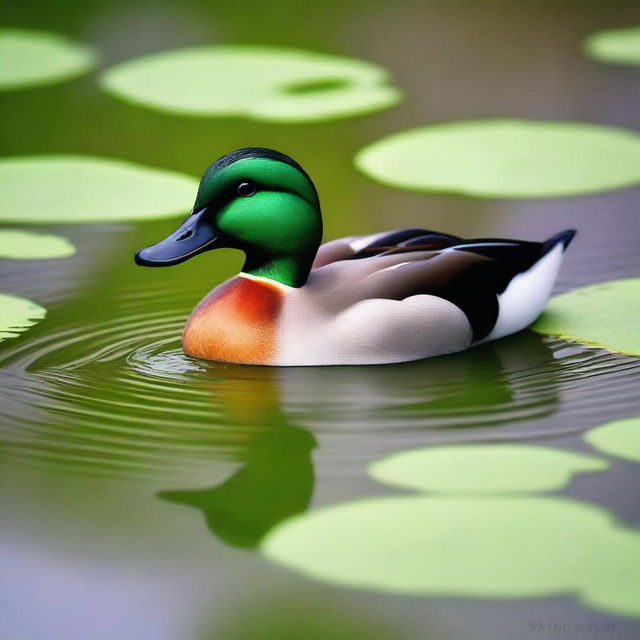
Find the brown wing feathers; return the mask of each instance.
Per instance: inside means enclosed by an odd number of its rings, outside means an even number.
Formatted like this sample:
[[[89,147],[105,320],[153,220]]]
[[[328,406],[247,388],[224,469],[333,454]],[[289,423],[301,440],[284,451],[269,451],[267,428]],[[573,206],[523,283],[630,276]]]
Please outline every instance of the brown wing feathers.
[[[529,269],[547,252],[561,242],[566,247],[574,236],[574,231],[565,231],[544,243],[520,241],[496,238],[464,239],[453,236],[420,229],[403,229],[380,237],[349,259],[378,258],[424,251],[424,259],[416,259],[416,255],[408,256],[407,264],[400,263],[391,268],[383,269],[366,278],[361,284],[374,296],[400,300],[412,295],[425,294],[434,295],[450,301],[461,309],[469,320],[475,341],[486,337],[495,325],[499,313],[498,297],[506,288],[515,276]]]

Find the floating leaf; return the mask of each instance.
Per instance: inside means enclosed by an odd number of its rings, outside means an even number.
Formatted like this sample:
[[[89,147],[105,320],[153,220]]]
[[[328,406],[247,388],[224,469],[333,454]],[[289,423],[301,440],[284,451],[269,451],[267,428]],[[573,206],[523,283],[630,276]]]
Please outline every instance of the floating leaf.
[[[298,50],[269,47],[231,45],[194,48],[158,53],[118,65],[103,74],[101,84],[105,90],[125,100],[154,109],[189,116],[242,116],[259,120],[281,122],[307,122],[352,116],[383,109],[398,103],[400,92],[390,85],[387,72],[368,62]]]
[[[607,511],[597,506],[561,498],[524,497],[486,498],[421,497],[409,496],[370,499],[328,507],[294,517],[275,528],[263,541],[262,550],[268,558],[312,577],[338,585],[417,595],[478,597],[510,599],[576,594],[588,605],[612,613],[640,617],[640,572],[628,570],[640,562],[640,533],[618,526]]]
[[[587,442],[595,448],[607,454],[636,462],[640,462],[640,417],[616,421],[598,427],[587,432],[584,437]]]
[[[586,286],[552,298],[542,315],[532,328],[539,333],[553,335],[604,348],[610,351],[640,356],[640,278],[630,278]]]
[[[0,230],[0,258],[19,259],[43,259],[69,257],[75,253],[75,248],[66,238],[56,235],[35,233],[16,230]]]
[[[556,449],[512,444],[488,444],[484,445],[465,445],[434,447],[398,453],[375,463],[369,469],[369,473],[375,480],[392,485],[421,490],[444,492],[488,493],[495,492],[511,493],[554,490],[566,486],[574,473],[605,470],[608,466],[606,462],[593,457]]]
[[[9,90],[25,88],[31,86],[61,82],[85,73],[95,64],[95,55],[89,48],[74,42],[63,36],[46,32],[17,29],[1,28],[0,33],[0,90]]]
[[[454,122],[408,130],[384,138],[361,150],[356,157],[356,165],[371,178],[395,187],[422,191],[453,192],[482,197],[528,198],[565,196],[589,193],[630,186],[640,182],[640,137],[631,131],[587,124],[506,120]]]
[[[45,317],[47,311],[35,303],[29,300],[0,292],[0,341],[8,338],[15,337],[29,328]]]
[[[584,41],[584,50],[586,54],[595,59],[603,62],[634,65],[640,65],[640,26],[633,26],[624,28],[603,31],[591,35]]]
[[[183,213],[191,207],[199,183],[193,178],[171,171],[149,168],[122,161],[88,156],[27,156],[0,160],[0,221],[27,223],[101,223],[161,218]]]

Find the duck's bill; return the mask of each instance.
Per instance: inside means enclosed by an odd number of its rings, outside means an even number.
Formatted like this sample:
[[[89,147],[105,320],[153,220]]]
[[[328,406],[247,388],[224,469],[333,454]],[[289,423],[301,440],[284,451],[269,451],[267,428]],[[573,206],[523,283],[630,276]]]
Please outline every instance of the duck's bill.
[[[158,267],[171,266],[183,262],[196,255],[205,251],[223,246],[221,239],[215,230],[205,218],[206,208],[198,212],[191,214],[179,228],[162,241],[142,249],[135,254],[135,263],[142,266]]]

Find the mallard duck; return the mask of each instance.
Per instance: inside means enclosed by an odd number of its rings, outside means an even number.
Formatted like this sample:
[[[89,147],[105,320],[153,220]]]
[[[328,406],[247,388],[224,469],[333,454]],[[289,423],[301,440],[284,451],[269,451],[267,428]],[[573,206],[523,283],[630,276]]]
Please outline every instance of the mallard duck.
[[[520,331],[536,319],[549,297],[567,247],[576,232],[567,229],[543,243],[491,238],[467,239],[423,229],[404,229],[338,239],[321,245],[322,221],[318,196],[312,180],[297,162],[276,150],[247,147],[225,155],[208,168],[202,177],[193,210],[181,226],[165,239],[136,253],[135,260],[140,266],[173,266],[206,251],[222,247],[239,248],[247,257],[241,273],[213,289],[192,312],[183,331],[182,342],[185,353],[197,358],[246,364],[285,366],[375,364],[409,361],[455,352]]]

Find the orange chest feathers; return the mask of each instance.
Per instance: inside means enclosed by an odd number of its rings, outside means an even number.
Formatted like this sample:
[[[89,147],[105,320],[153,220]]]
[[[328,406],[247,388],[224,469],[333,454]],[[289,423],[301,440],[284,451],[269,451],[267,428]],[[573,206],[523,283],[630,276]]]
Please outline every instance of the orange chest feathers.
[[[276,285],[239,276],[231,281],[216,288],[205,297],[191,314],[184,329],[182,339],[184,351],[191,356],[204,359],[251,364],[269,364],[275,355],[277,321],[283,301],[282,293]]]

